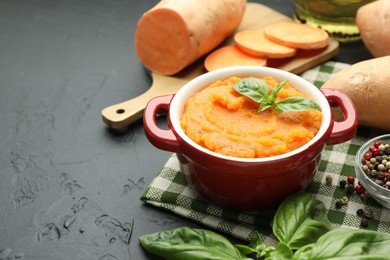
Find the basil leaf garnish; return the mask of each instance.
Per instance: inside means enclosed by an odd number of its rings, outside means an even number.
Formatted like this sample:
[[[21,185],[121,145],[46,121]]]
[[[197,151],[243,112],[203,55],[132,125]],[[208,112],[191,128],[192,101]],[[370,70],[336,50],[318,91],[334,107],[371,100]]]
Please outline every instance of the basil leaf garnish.
[[[258,112],[261,112],[267,109],[272,108],[272,104],[270,104],[266,102],[262,102],[260,105],[259,110],[258,108]]]
[[[281,89],[282,88],[284,87],[287,82],[288,81],[285,81],[281,82],[274,87],[272,93],[272,99],[275,100],[276,100],[277,96],[277,94]]]
[[[237,92],[247,97],[260,104],[258,111],[261,112],[267,109],[274,109],[277,113],[288,112],[296,112],[310,110],[317,110],[321,111],[321,107],[316,103],[312,100],[305,97],[297,96],[284,99],[276,103],[277,97],[277,93],[286,85],[287,81],[283,81],[279,83],[273,88],[272,93],[270,93],[270,88],[266,82],[260,79],[256,78],[243,78],[234,84],[233,87]]]
[[[296,112],[308,110],[317,110],[321,111],[321,107],[318,104],[311,100],[307,98],[299,96],[294,96],[296,97],[291,97],[284,99],[279,102],[275,104],[275,109],[278,113],[289,112]]]
[[[246,96],[254,101],[258,103],[260,103],[264,101],[268,101],[269,103],[270,99],[269,94],[270,90],[269,86],[263,80],[254,78],[244,78],[234,84],[233,88],[238,92],[241,94]]]

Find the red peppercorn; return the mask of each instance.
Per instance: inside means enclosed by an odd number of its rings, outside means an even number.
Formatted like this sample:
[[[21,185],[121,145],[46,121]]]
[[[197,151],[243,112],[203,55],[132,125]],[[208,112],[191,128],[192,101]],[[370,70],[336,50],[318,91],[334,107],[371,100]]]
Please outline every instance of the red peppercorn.
[[[369,160],[372,158],[372,154],[369,152],[368,152],[364,154],[364,159],[368,161]]]
[[[353,184],[355,180],[356,179],[352,176],[348,176],[347,179],[347,181],[349,184]]]
[[[355,192],[359,194],[363,193],[364,191],[364,187],[360,185],[359,185],[355,187]]]
[[[375,156],[380,154],[380,150],[377,148],[373,148],[372,151],[372,155]]]
[[[374,144],[374,147],[377,148],[380,146],[381,142],[380,141],[376,141]]]

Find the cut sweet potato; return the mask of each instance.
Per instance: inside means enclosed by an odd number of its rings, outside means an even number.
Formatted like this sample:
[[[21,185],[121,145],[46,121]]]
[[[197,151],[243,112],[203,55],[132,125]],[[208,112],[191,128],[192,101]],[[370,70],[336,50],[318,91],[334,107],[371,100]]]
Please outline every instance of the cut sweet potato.
[[[296,49],[275,43],[275,42],[269,40],[264,36],[264,32],[261,30],[246,30],[238,32],[233,36],[235,43],[240,49],[249,54],[255,56],[267,58],[285,58],[294,56],[296,53]]]
[[[310,50],[323,48],[327,46],[329,42],[329,36],[327,32],[319,28],[313,27],[305,24],[301,24],[292,22],[282,22],[269,25],[264,30],[265,36],[270,40],[276,43],[294,48]]]
[[[146,68],[154,72],[165,75],[171,75],[177,73],[190,64],[213,49],[235,30],[241,21],[246,7],[246,0],[197,0],[196,2],[189,0],[162,0],[155,6],[144,14],[139,21],[135,35],[135,50],[140,60]]]
[[[222,68],[233,66],[243,66],[247,65],[252,66],[266,66],[267,61],[265,58],[255,57],[248,54],[242,51],[237,47],[233,45],[222,47],[214,51],[207,56],[204,62],[204,67],[205,65],[206,70],[211,71]]]

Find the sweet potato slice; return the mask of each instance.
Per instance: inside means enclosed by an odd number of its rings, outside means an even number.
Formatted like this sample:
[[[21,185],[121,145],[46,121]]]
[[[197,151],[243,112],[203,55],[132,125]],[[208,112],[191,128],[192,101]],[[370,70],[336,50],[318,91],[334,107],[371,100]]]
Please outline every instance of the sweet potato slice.
[[[245,30],[243,31],[237,32],[234,36],[235,43],[240,49],[249,54],[255,56],[267,58],[286,58],[294,56],[296,53],[296,49],[282,45],[276,43],[267,39],[264,34],[263,30]]]
[[[268,59],[257,57],[252,56],[242,51],[234,45],[227,45],[229,46],[222,47],[214,51],[207,56],[204,62],[204,67],[205,65],[206,70],[211,71],[222,68],[233,66],[242,66],[246,65],[255,66],[266,66],[267,60]]]
[[[135,50],[140,60],[146,68],[154,72],[165,75],[172,75],[180,71],[193,62],[210,51],[218,45],[228,36],[234,31],[241,21],[246,7],[246,0],[197,0],[196,2],[189,0],[162,0],[155,6],[144,14],[139,21],[135,35]]]
[[[278,23],[275,23],[268,26],[264,29],[265,36],[270,40],[276,43],[290,47],[294,48],[310,50],[323,48],[327,46],[329,42],[329,36],[327,32],[319,28],[314,27],[309,25],[296,23],[292,22],[282,22]]]

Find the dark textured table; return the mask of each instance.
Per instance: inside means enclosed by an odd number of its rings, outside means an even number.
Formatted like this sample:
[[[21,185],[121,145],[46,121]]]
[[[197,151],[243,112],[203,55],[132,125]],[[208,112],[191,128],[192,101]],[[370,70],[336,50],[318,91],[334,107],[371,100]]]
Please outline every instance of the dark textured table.
[[[103,108],[134,97],[144,92],[151,84],[150,79],[135,55],[133,41],[136,24],[142,13],[156,4],[158,0],[0,0],[0,234],[0,259],[146,259],[153,258],[140,247],[137,238],[141,235],[181,226],[197,226],[192,222],[144,204],[139,200],[140,195],[164,164],[171,154],[154,148],[145,137],[141,120],[120,131],[107,128],[102,121],[100,113]],[[354,63],[371,57],[362,43],[341,44],[340,53],[333,60],[342,62]],[[292,17],[293,9],[292,1],[279,0],[259,2]]]

